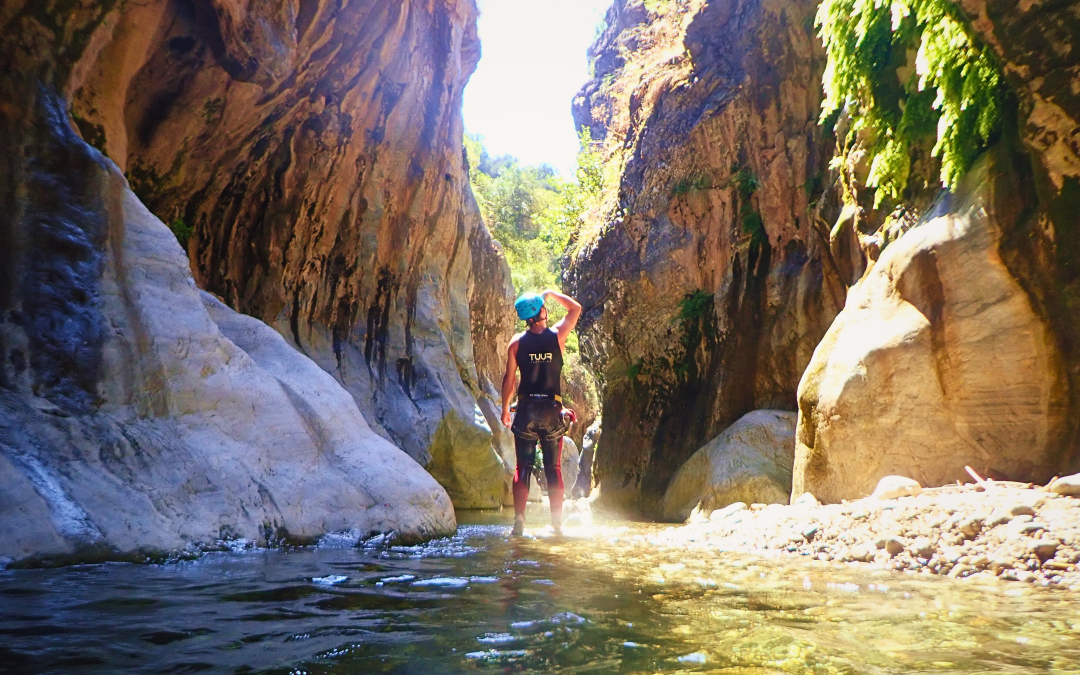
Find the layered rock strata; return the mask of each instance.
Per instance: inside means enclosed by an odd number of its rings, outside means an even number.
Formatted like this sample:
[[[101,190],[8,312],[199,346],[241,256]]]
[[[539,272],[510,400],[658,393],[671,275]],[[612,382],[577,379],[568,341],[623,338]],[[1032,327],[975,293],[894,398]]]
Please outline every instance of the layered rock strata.
[[[196,281],[235,310],[263,319],[348,389],[375,430],[431,469],[461,508],[497,505],[505,468],[492,446],[494,381],[501,375],[497,346],[508,341],[513,317],[506,309],[512,294],[508,271],[471,198],[462,148],[461,92],[479,57],[473,0],[231,2],[82,1],[80,11],[7,3],[5,35],[44,36],[44,44],[23,44],[24,51],[51,50],[66,72],[52,84],[70,100],[71,118],[85,139],[100,148],[124,170],[136,194],[163,220],[190,237],[187,247]]]
[[[567,279],[583,307],[582,351],[603,382],[605,437],[595,467],[604,502],[652,515],[677,468],[699,448],[746,413],[757,408],[795,410],[797,381],[861,269],[837,264],[829,246],[829,228],[839,209],[825,185],[832,146],[817,125],[823,57],[812,31],[813,3],[701,0],[646,4],[618,0],[607,15],[607,27],[591,50],[596,75],[575,101],[575,117],[605,154],[613,178],[600,211],[575,244]]]

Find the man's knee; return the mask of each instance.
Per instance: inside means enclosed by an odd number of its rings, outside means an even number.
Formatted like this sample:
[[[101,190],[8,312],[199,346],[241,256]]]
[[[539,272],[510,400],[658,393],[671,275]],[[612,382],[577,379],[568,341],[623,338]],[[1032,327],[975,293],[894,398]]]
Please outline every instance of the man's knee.
[[[514,482],[528,481],[534,470],[534,463],[525,463],[519,462],[514,474]]]
[[[545,465],[544,469],[548,485],[548,489],[556,488],[560,489],[564,487],[563,484],[561,468],[557,465],[553,466],[549,466]]]

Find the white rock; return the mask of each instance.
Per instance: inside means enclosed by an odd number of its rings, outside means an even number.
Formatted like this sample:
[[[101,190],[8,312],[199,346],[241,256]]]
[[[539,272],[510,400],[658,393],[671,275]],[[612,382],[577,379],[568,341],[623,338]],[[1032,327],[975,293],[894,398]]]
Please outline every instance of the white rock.
[[[808,492],[804,492],[803,494],[791,502],[791,505],[795,506],[810,507],[820,506],[820,502],[814,497],[814,495]]]
[[[63,418],[27,406],[0,405],[0,428],[11,430],[0,447],[0,489],[22,501],[0,500],[0,555],[14,557],[71,553],[88,544],[128,551],[143,547],[168,550],[221,538],[257,541],[286,534],[311,539],[331,531],[394,531],[414,538],[452,533],[457,525],[448,494],[413,459],[371,430],[353,399],[336,380],[261,321],[238,314],[196,288],[187,259],[172,233],[139,202],[116,170],[101,178],[102,199],[114,206],[96,307],[104,317],[98,406],[86,416]],[[9,455],[2,447],[18,447]]]
[[[894,499],[905,496],[914,496],[920,494],[922,489],[920,484],[914,480],[903,476],[891,475],[880,479],[871,497],[877,499]]]
[[[1058,478],[1051,483],[1048,487],[1049,492],[1056,494],[1075,497],[1080,495],[1080,473]]]
[[[747,509],[746,503],[742,502],[736,502],[721,509],[714,510],[709,516],[709,521],[716,521],[724,519],[734,514]]]
[[[874,557],[876,553],[876,548],[871,544],[862,544],[852,547],[849,551],[849,557],[854,560],[862,562],[870,562]]]

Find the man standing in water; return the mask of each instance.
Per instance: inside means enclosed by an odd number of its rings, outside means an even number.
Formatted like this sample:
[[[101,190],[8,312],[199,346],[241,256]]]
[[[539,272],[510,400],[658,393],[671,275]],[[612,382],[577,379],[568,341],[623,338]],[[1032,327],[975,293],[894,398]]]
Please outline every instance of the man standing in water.
[[[561,535],[564,488],[561,469],[562,437],[566,430],[561,395],[561,373],[566,339],[577,324],[582,308],[575,300],[555,290],[545,290],[542,294],[526,293],[516,300],[515,309],[519,317],[527,323],[528,329],[511,340],[508,348],[507,365],[502,387],[502,422],[514,433],[517,464],[512,487],[515,511],[513,534],[519,536],[524,532],[525,511],[536,453],[536,442],[540,441],[549,496],[554,534]],[[550,329],[547,325],[548,313],[543,301],[549,296],[554,297],[567,311],[567,315]],[[512,423],[510,410],[517,370],[522,374],[517,394],[517,411]]]

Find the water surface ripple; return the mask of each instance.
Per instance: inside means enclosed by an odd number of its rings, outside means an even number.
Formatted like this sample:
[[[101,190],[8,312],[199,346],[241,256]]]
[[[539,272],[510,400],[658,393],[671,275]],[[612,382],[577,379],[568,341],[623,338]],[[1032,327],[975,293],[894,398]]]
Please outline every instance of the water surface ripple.
[[[1080,615],[1072,592],[998,580],[974,582],[790,559],[760,559],[671,544],[662,526],[623,523],[568,529],[569,537],[509,539],[507,523],[462,525],[457,536],[418,547],[280,550],[208,555],[196,561],[148,566],[117,564],[0,572],[0,672],[7,673],[484,673],[647,673],[662,672],[791,673],[1036,672],[1080,670]]]

